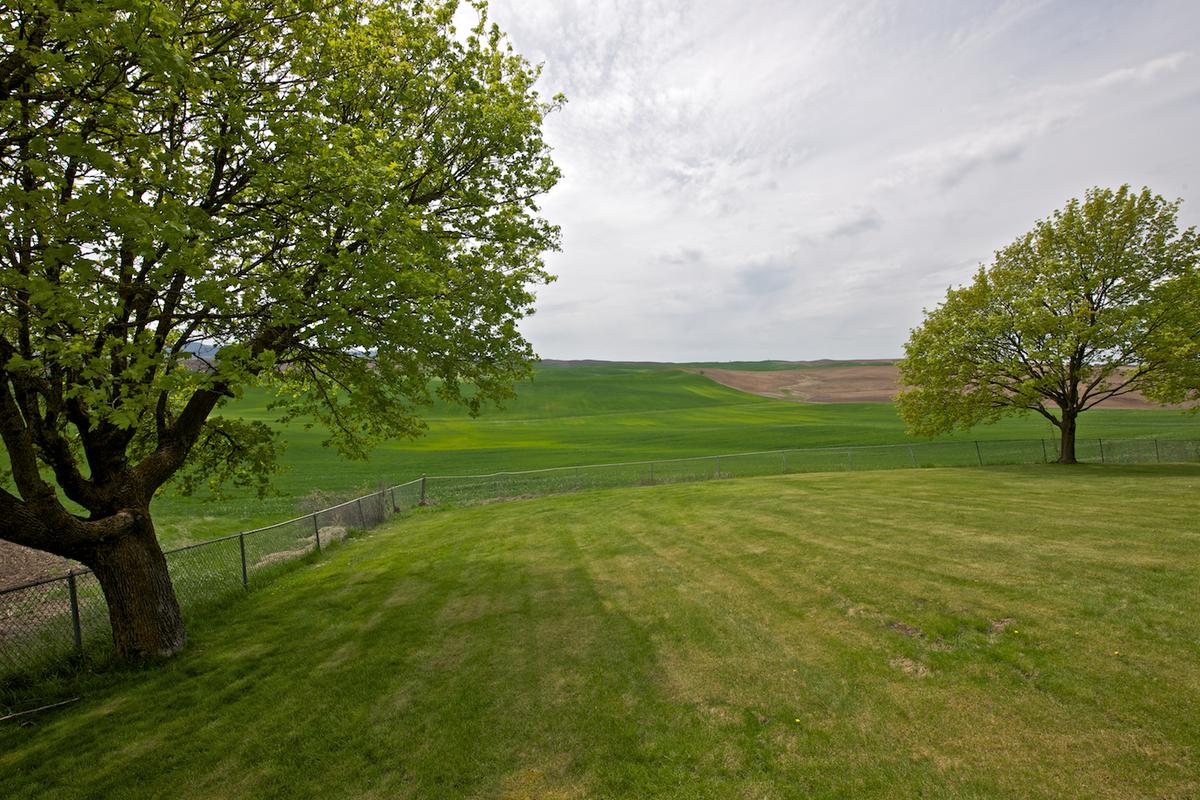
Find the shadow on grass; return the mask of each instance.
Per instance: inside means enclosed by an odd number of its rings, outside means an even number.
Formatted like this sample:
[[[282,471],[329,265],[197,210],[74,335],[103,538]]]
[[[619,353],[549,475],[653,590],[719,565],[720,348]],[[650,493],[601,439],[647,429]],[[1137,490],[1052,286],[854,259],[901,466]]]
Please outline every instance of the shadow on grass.
[[[656,693],[655,655],[645,631],[603,603],[586,570],[566,552],[537,562],[480,557],[476,547],[401,568],[370,551],[372,541],[357,538],[336,559],[303,561],[291,576],[237,599],[208,606],[193,625],[190,645],[179,657],[146,669],[111,663],[103,671],[61,676],[50,695],[83,694],[79,703],[32,718],[28,727],[1,729],[0,795],[12,796],[175,793],[180,776],[170,765],[187,764],[188,794],[254,796],[279,792],[293,796],[371,792],[426,797],[521,793],[531,796],[581,796],[588,793],[569,776],[585,772],[603,775],[608,761],[635,759],[645,737],[662,747],[686,730],[687,707],[664,703]],[[635,793],[626,770],[608,790]],[[114,744],[100,763],[85,755],[106,741]],[[643,780],[669,782],[674,771],[657,769]],[[660,729],[648,737],[646,719]],[[87,775],[74,788],[70,775]]]

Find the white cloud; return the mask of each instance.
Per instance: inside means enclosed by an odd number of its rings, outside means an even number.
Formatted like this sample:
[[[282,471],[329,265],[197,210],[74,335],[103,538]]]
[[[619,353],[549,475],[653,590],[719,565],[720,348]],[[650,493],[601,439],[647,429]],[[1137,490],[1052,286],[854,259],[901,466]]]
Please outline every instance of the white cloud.
[[[711,2],[668,0],[492,0],[491,15],[531,60],[544,63],[544,92],[565,91],[569,105],[547,123],[547,134],[566,177],[544,203],[546,213],[563,227],[564,250],[549,259],[560,280],[540,291],[539,312],[524,328],[543,356],[645,359],[896,356],[924,306],[936,305],[948,284],[965,281],[979,262],[1058,206],[1093,185],[1129,182],[1186,199],[1185,214],[1200,219],[1200,157],[1193,143],[1200,126],[1200,74],[1189,68],[1200,6],[1160,1],[1080,9],[1042,2],[967,3]]]
[[[1096,80],[1093,85],[1098,89],[1106,89],[1130,83],[1145,83],[1161,77],[1165,77],[1179,69],[1190,57],[1189,52],[1177,52],[1166,56],[1151,59],[1143,64],[1133,67],[1128,67],[1114,70]]]

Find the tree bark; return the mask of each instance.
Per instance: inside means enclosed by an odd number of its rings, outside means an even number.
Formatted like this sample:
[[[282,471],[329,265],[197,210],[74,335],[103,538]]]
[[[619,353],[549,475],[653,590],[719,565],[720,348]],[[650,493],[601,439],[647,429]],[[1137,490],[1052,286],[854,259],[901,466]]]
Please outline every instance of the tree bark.
[[[121,533],[97,544],[92,558],[87,562],[96,575],[107,601],[115,648],[118,656],[135,659],[169,656],[181,650],[187,640],[180,609],[169,575],[165,557],[159,545],[148,509],[134,514],[134,522]]]
[[[1076,464],[1076,412],[1068,413],[1064,411],[1060,425],[1061,436],[1060,451],[1058,463],[1063,464]]]

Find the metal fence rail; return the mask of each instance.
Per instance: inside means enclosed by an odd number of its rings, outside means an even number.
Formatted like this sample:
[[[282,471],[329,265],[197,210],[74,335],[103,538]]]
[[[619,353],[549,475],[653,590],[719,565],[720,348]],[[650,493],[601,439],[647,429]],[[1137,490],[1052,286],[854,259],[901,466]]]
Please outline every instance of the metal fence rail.
[[[707,456],[453,476],[428,476],[422,479],[420,502],[462,504],[610,487],[659,484],[733,477],[745,477],[808,472],[852,471],[936,467],[1033,464],[1057,460],[1059,453],[1057,440],[999,440],[991,441],[957,441],[869,446],[853,446],[760,451]],[[1077,460],[1086,463],[1140,464],[1200,461],[1200,440],[1118,439],[1077,440]]]
[[[998,440],[792,449],[454,476],[425,476],[279,523],[167,551],[165,555],[175,590],[186,615],[200,612],[205,605],[268,578],[284,564],[346,537],[349,532],[375,527],[395,512],[429,504],[470,504],[603,488],[796,473],[1044,463],[1058,459],[1057,440]],[[96,577],[87,569],[0,590],[0,677],[38,672],[71,657],[104,650],[112,646],[107,606]],[[1156,439],[1082,439],[1077,442],[1077,459],[1083,462],[1129,464],[1200,462],[1200,440]]]

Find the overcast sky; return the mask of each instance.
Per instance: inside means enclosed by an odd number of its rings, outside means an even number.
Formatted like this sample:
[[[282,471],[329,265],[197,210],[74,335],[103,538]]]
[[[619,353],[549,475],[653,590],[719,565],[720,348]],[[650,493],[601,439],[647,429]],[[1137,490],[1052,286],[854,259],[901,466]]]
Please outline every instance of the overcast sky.
[[[530,60],[545,63],[541,91],[565,93],[569,104],[547,122],[546,134],[565,177],[544,202],[545,214],[563,228],[563,249],[548,259],[558,282],[539,290],[538,312],[523,328],[542,357],[656,360],[895,357],[922,314],[996,251],[1088,186],[1132,183],[1184,201],[1185,222],[1200,223],[1200,2],[795,2],[788,0],[492,0],[491,15]]]

